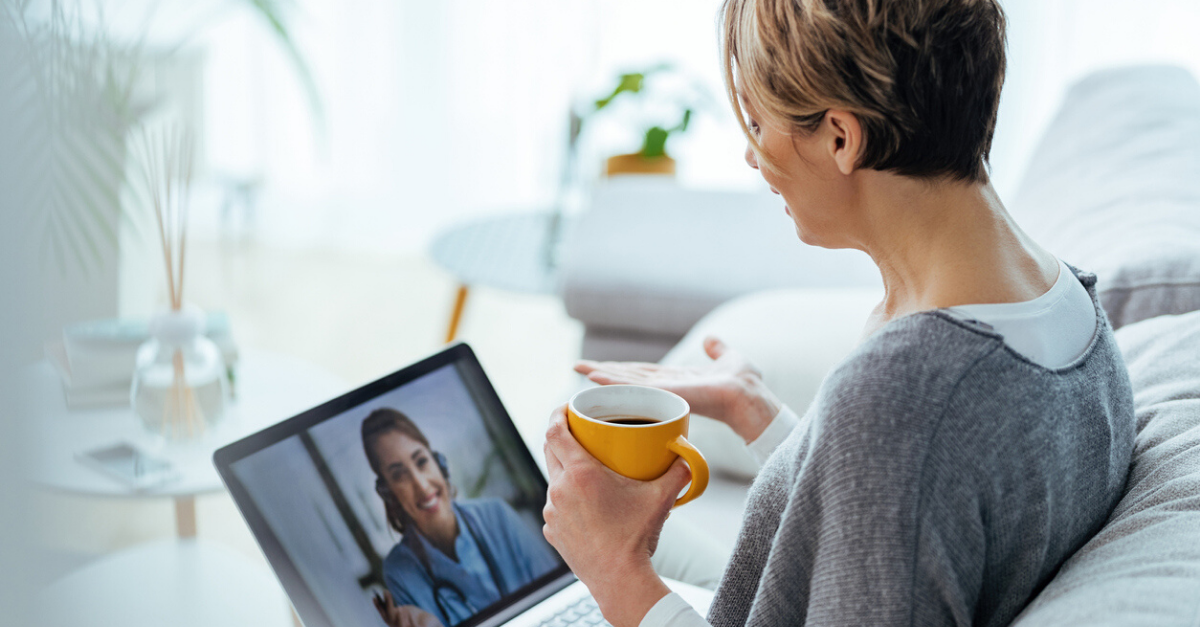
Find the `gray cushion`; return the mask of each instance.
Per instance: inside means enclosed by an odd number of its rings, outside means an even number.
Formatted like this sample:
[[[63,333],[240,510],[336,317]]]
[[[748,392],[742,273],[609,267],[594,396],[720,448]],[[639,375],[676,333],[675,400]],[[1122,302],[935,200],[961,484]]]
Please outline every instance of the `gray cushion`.
[[[1200,84],[1186,71],[1175,67],[1153,66],[1104,71],[1086,78],[1071,89],[1061,109],[1038,146],[1010,210],[1022,227],[1037,241],[1068,262],[1097,274],[1099,297],[1115,328],[1159,315],[1183,313],[1200,309]]]
[[[1102,530],[1063,565],[1059,573],[1014,624],[1021,627],[1050,626],[1200,625],[1200,311],[1184,315],[1165,316],[1129,325],[1115,334],[1127,362],[1133,384],[1138,432],[1132,465],[1125,495]]]

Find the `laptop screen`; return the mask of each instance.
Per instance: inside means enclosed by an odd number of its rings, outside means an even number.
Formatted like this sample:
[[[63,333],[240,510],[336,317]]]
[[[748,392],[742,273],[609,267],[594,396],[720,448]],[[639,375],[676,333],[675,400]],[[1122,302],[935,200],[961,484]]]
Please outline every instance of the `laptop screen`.
[[[542,535],[546,482],[470,350],[463,344],[217,452],[218,469],[305,622],[338,626],[380,625],[405,614],[414,619],[427,613],[447,627],[475,625],[568,572],[565,564]]]

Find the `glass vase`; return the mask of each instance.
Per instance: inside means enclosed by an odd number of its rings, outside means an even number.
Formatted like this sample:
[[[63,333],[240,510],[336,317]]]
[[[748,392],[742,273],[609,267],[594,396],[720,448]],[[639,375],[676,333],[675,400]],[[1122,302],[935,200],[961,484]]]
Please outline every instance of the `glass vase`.
[[[131,392],[131,400],[134,411],[148,430],[173,441],[192,440],[200,437],[223,418],[226,398],[225,368],[219,348],[204,335],[205,317],[197,307],[187,306],[181,309],[164,312],[152,318],[150,326],[151,337],[138,350]]]

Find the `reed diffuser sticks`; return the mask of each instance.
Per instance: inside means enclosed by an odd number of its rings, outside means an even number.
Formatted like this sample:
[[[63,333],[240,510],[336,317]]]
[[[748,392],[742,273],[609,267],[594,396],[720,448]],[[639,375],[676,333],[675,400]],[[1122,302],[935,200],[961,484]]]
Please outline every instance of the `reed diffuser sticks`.
[[[161,133],[144,130],[142,170],[155,216],[165,265],[169,300],[172,314],[180,314],[183,307],[183,294],[186,260],[188,212],[194,161],[193,144],[191,134],[174,126]],[[175,344],[161,347],[170,351],[173,375],[163,400],[160,428],[162,435],[177,439],[195,437],[204,431],[206,422],[203,410],[188,379],[183,345]]]

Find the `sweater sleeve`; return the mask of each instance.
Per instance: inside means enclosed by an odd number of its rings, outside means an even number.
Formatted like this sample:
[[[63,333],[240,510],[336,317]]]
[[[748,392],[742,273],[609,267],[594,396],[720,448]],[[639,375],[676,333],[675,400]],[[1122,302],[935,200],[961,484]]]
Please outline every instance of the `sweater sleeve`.
[[[715,626],[805,624],[831,626],[971,625],[984,551],[978,505],[971,506],[973,452],[957,449],[937,432],[948,395],[973,360],[944,372],[934,370],[921,377],[895,376],[929,367],[903,353],[888,355],[893,362],[860,371],[856,362],[836,375],[822,393],[816,415],[801,438],[790,438],[762,469],[746,511],[763,513],[744,530],[709,617]],[[735,597],[755,599],[752,604],[733,601]]]
[[[972,484],[970,451],[952,449],[938,431],[944,407],[935,393],[923,400],[904,398],[905,392],[888,382],[877,384],[862,380],[853,394],[835,400],[816,440],[811,463],[792,490],[792,501],[776,540],[782,551],[771,558],[804,560],[811,563],[806,620],[819,625],[971,625],[984,548],[978,506],[969,502],[976,489]]]

